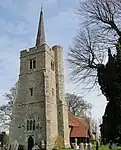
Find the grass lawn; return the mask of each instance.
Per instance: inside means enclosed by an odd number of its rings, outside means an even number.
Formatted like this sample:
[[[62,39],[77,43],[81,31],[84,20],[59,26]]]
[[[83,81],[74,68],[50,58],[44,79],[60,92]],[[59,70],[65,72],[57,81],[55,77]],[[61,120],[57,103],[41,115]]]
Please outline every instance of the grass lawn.
[[[99,150],[110,150],[108,146],[99,146]]]
[[[110,150],[108,146],[99,146],[99,150]],[[73,150],[71,148],[69,149],[58,149],[61,150]],[[96,150],[95,146],[94,148],[93,146],[92,150]]]
[[[108,148],[110,147],[106,146],[99,146],[99,150],[108,150],[112,150]],[[71,149],[58,149],[61,150],[73,150]],[[93,149],[92,147],[92,150],[96,150],[95,146]],[[121,150],[121,147],[118,147],[118,150]]]
[[[72,148],[67,148],[65,149],[58,149],[61,150],[72,150]]]
[[[108,148],[110,147],[106,146],[101,146],[100,145],[99,150],[112,150]],[[118,150],[121,150],[121,146],[120,147],[119,145]]]
[[[61,150],[73,150],[70,148],[66,149],[58,149]]]

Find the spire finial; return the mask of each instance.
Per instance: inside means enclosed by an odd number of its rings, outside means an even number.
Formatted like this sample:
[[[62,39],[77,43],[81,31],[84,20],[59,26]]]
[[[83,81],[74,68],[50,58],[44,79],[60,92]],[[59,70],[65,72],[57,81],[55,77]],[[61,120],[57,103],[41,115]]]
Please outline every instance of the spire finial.
[[[39,23],[37,36],[36,41],[36,46],[39,46],[45,43],[45,38],[44,25],[43,12],[43,7],[41,3],[41,7],[40,18]]]
[[[43,4],[41,4],[41,11],[43,11]]]

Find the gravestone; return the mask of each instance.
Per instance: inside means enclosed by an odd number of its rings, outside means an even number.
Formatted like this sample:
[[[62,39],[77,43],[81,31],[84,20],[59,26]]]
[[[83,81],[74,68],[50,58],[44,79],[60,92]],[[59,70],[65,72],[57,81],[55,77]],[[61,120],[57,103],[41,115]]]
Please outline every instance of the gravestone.
[[[40,150],[39,146],[38,145],[34,145],[32,149],[33,150]]]
[[[24,145],[19,145],[18,148],[18,150],[25,150]]]
[[[12,141],[11,148],[11,150],[18,150],[19,145],[16,139],[13,143]]]
[[[79,150],[84,150],[84,144],[82,143],[80,143],[79,148]]]

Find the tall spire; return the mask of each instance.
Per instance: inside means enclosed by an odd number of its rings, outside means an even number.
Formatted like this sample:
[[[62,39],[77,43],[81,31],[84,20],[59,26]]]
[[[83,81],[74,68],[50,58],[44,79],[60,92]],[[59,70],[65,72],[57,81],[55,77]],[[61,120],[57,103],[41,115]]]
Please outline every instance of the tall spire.
[[[37,36],[36,41],[36,46],[39,46],[45,43],[45,38],[44,25],[43,12],[42,5],[41,7],[40,18],[39,23]]]

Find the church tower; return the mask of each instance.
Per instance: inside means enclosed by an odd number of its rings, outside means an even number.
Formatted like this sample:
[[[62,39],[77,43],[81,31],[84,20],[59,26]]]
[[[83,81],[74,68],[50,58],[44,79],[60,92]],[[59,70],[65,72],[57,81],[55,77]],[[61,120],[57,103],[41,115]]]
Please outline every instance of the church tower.
[[[45,39],[44,25],[43,12],[41,8],[38,30],[35,47],[30,48],[25,50],[22,50],[20,54],[20,72],[18,84],[17,97],[13,107],[12,119],[10,129],[10,143],[17,140],[19,144],[25,145],[26,149],[32,150],[32,146],[36,143],[40,144],[41,141],[45,141],[47,149],[52,149],[54,145],[56,138],[60,135],[63,139],[63,145],[68,148],[69,144],[69,138],[68,115],[68,108],[66,103],[64,99],[64,81],[63,66],[62,51],[62,47],[56,45],[51,48],[46,44]]]

